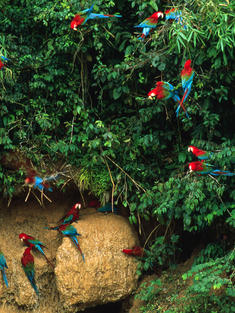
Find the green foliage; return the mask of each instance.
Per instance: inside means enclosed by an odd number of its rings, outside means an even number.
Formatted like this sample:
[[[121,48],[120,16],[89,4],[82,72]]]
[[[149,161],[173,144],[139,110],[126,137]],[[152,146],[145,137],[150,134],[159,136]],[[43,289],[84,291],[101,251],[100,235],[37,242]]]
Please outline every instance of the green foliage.
[[[233,70],[234,41],[234,6],[232,1],[209,0],[179,1],[174,4],[182,13],[184,27],[175,21],[159,20],[158,26],[146,40],[139,40],[135,26],[156,10],[164,11],[172,7],[172,1],[153,1],[132,0],[124,1],[96,1],[93,12],[122,14],[123,19],[90,20],[76,32],[69,28],[73,15],[89,6],[86,1],[5,0],[0,3],[0,54],[10,59],[6,67],[0,71],[1,95],[0,126],[0,160],[7,151],[20,151],[29,158],[40,172],[45,172],[44,162],[49,166],[58,164],[62,161],[76,169],[76,175],[72,178],[80,189],[89,189],[100,199],[113,188],[111,176],[115,185],[114,199],[130,210],[130,223],[137,224],[145,220],[160,224],[164,230],[158,238],[155,234],[146,248],[146,257],[143,263],[143,269],[148,270],[157,266],[169,266],[174,260],[182,232],[186,231],[196,234],[209,229],[220,219],[224,225],[231,228],[235,226],[234,189],[234,177],[218,177],[214,179],[206,175],[202,177],[187,172],[187,163],[195,159],[187,153],[187,145],[192,144],[214,153],[210,162],[220,169],[234,171],[235,157],[233,128],[234,124]],[[176,105],[171,98],[167,101],[149,100],[146,93],[154,87],[156,81],[161,80],[172,82],[182,97],[180,75],[184,62],[191,58],[195,74],[192,90],[185,104],[190,116],[188,120],[182,111],[177,121],[175,114]],[[0,170],[1,185],[0,190],[5,196],[12,196],[15,189],[22,185],[25,172],[10,169],[2,164]],[[214,246],[216,252],[211,248],[197,261],[201,262],[220,256],[220,250]],[[217,228],[218,235],[222,230]]]

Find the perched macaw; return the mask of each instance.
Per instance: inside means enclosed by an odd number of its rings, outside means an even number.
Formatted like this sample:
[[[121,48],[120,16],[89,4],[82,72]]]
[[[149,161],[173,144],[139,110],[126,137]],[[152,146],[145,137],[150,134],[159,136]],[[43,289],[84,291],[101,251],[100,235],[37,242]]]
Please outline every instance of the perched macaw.
[[[213,154],[210,152],[205,151],[198,148],[194,146],[190,145],[188,148],[188,152],[192,152],[199,160],[204,160],[211,159],[211,158]]]
[[[224,171],[216,169],[211,165],[206,163],[203,162],[205,161],[197,161],[189,163],[189,168],[190,172],[196,172],[199,176],[209,174],[215,176],[223,175],[227,176],[231,176],[235,175],[235,173],[232,173],[228,171]]]
[[[9,268],[8,267],[6,263],[6,260],[2,252],[0,250],[0,271],[1,269],[3,279],[6,285],[7,288],[8,286],[8,282],[5,271],[5,268]]]
[[[183,96],[178,107],[177,108],[176,112],[177,118],[179,113],[180,107],[184,108],[183,107],[183,104],[187,98],[191,90],[191,87],[193,82],[193,78],[195,73],[191,66],[191,61],[190,59],[185,62],[183,70],[181,72],[182,87],[184,92]]]
[[[39,296],[39,292],[37,286],[36,287],[35,276],[34,258],[33,255],[30,254],[32,247],[27,247],[29,248],[26,248],[21,259],[22,266],[25,273],[37,295]]]
[[[83,25],[87,22],[88,19],[107,18],[114,17],[118,17],[119,18],[123,16],[119,15],[114,15],[102,14],[98,14],[92,13],[94,4],[88,9],[86,9],[82,11],[77,13],[71,22],[71,28],[76,31],[77,31],[77,27]]]
[[[142,34],[140,38],[139,36],[139,39],[143,39],[147,36],[149,35],[150,31],[156,28],[158,21],[159,17],[162,17],[163,19],[163,12],[159,11],[154,13],[149,17],[145,19],[145,20],[135,27],[142,28],[143,28]]]
[[[98,212],[105,213],[109,213],[114,212],[112,213],[118,214],[119,209],[117,207],[113,206],[113,212],[112,209],[112,204],[110,203],[108,203],[103,206],[97,209]]]
[[[152,89],[148,94],[149,99],[152,99],[152,97],[157,97],[157,99],[162,100],[166,100],[170,98],[173,98],[174,101],[178,103],[180,103],[180,99],[178,94],[174,86],[167,82],[161,81],[160,81],[156,83],[156,88]],[[182,103],[182,107],[187,117],[189,117],[187,112]]]
[[[129,249],[123,249],[122,252],[128,255],[137,256],[138,256],[142,257],[144,253],[144,248],[137,246],[133,247],[135,248]]]
[[[70,224],[77,221],[79,218],[79,210],[80,210],[82,205],[81,202],[76,203],[70,210],[69,210],[65,216],[58,221],[58,223],[62,223],[62,225],[69,224]]]
[[[101,206],[99,205],[101,205],[99,200],[93,200],[89,201],[89,202],[87,206],[88,207],[89,207],[97,209]]]
[[[65,236],[69,237],[74,243],[81,254],[83,261],[85,262],[84,254],[83,254],[78,242],[78,240],[76,236],[80,236],[82,235],[78,233],[75,227],[70,224],[64,225],[63,224],[59,226],[54,228],[46,228],[48,229],[57,230]]]
[[[171,9],[170,9],[166,11],[165,12],[165,19],[168,20],[172,19],[180,23],[180,25],[184,25],[183,24],[182,12],[174,8],[173,8]],[[186,30],[186,26],[182,26],[185,28]]]
[[[31,236],[24,233],[20,233],[22,234],[19,234],[19,239],[23,242],[28,246],[31,248],[35,248],[43,255],[47,262],[47,263],[51,265],[54,270],[54,266],[51,262],[47,257],[44,252],[42,248],[46,248],[46,247],[43,243]]]

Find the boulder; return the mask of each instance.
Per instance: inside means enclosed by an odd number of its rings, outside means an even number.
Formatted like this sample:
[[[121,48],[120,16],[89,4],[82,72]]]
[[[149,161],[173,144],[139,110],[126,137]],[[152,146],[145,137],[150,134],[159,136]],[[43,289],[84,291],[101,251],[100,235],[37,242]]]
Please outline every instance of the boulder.
[[[109,214],[98,213],[93,209],[87,209],[86,212],[77,223],[73,224],[81,235],[78,239],[81,248],[85,256],[85,262],[83,262],[81,255],[72,241],[68,238],[64,238],[62,244],[57,250],[55,271],[57,288],[60,295],[60,299],[64,306],[65,310],[72,311],[74,307],[80,310],[90,307],[118,301],[130,295],[137,286],[137,282],[138,278],[136,272],[138,262],[135,257],[125,255],[121,250],[125,248],[130,248],[139,244],[137,235],[126,218],[111,213]]]

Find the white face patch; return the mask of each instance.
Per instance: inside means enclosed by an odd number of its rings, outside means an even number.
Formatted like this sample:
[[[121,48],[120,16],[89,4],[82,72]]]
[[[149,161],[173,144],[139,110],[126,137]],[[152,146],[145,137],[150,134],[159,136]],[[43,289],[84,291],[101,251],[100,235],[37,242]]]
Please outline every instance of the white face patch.
[[[158,13],[158,17],[162,17],[162,19],[164,15],[163,14],[163,13]]]
[[[188,147],[188,152],[192,152],[190,151],[194,152],[193,151],[192,147]]]

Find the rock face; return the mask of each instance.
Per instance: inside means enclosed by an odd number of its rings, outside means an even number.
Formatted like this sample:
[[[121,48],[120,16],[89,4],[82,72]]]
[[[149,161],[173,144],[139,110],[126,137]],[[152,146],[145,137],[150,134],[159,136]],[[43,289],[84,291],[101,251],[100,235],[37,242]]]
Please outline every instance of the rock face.
[[[73,310],[74,305],[79,310],[89,307],[117,301],[128,296],[137,287],[137,278],[136,271],[138,263],[134,257],[127,256],[122,253],[122,249],[132,247],[138,244],[138,238],[127,220],[121,216],[110,214],[106,215],[99,213],[92,209],[88,209],[81,219],[74,225],[79,233],[82,235],[79,239],[80,246],[85,256],[85,262],[83,262],[81,255],[72,241],[68,238],[64,238],[62,244],[57,250],[55,271],[57,287],[62,302],[66,311]]]

